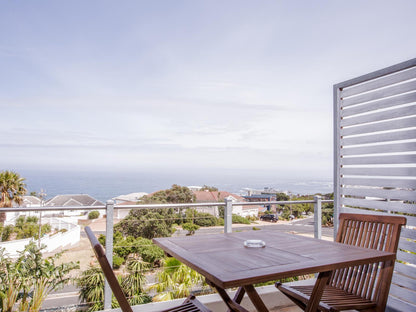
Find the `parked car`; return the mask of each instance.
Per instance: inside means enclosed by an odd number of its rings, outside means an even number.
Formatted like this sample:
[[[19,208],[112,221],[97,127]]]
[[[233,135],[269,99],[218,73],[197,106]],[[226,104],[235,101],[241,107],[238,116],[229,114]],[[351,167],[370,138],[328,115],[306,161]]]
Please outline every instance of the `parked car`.
[[[260,217],[260,219],[264,221],[277,222],[278,220],[279,219],[275,216],[277,215],[271,214],[265,214]]]

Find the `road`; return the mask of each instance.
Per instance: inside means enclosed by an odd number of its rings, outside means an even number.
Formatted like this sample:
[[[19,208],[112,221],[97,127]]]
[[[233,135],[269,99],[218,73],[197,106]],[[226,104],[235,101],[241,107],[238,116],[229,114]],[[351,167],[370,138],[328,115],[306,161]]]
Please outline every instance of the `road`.
[[[78,298],[79,294],[77,287],[73,285],[70,285],[66,286],[61,290],[55,292],[49,295],[44,302],[42,306],[42,309],[50,309],[60,307],[67,307],[73,305],[77,305],[80,303]]]
[[[279,222],[275,223],[259,221],[255,224],[247,225],[243,225],[239,224],[233,225],[233,230],[236,231],[250,230],[254,227],[261,229],[266,229],[279,231],[303,235],[313,236],[314,230],[314,226],[313,217],[309,217],[304,219],[295,220],[291,222]],[[63,290],[54,293],[48,296],[41,309],[44,309],[74,305],[79,303],[78,292],[75,286],[66,286]],[[210,227],[206,228],[201,228],[196,231],[195,235],[203,235],[221,233],[224,231],[224,227]],[[333,228],[322,227],[322,236],[326,239],[331,239],[333,236]],[[182,236],[186,235],[187,231],[183,230],[177,230],[174,234],[174,236]],[[105,231],[95,231],[96,234],[105,234]],[[81,236],[85,236],[84,231]]]

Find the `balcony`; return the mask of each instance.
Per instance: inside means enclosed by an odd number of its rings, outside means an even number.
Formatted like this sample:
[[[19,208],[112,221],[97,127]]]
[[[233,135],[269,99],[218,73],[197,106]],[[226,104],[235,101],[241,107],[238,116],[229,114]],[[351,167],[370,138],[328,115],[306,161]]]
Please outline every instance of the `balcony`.
[[[302,204],[311,205],[315,212],[315,226],[296,226],[288,222],[281,224],[281,222],[275,223],[264,222],[245,225],[232,223],[232,215],[233,207],[241,207],[247,205],[264,205],[264,202],[234,202],[228,199],[223,202],[217,202],[197,204],[129,205],[114,206],[111,201],[104,206],[76,207],[3,208],[8,212],[17,212],[23,214],[35,214],[39,216],[42,223],[53,222],[52,228],[63,228],[65,223],[61,218],[47,218],[48,214],[57,214],[61,211],[83,211],[100,210],[105,211],[106,218],[90,223],[97,235],[106,233],[106,252],[109,258],[112,259],[114,247],[112,243],[114,234],[114,224],[119,221],[115,217],[119,216],[120,212],[129,209],[135,210],[150,209],[171,208],[184,213],[190,209],[205,209],[209,207],[224,207],[224,226],[219,226],[198,230],[195,235],[209,235],[215,233],[238,231],[248,231],[264,228],[276,228],[283,231],[297,232],[302,235],[321,237],[320,215],[321,205],[332,202],[332,200],[323,200],[317,195],[313,200],[297,201],[281,201],[267,202],[267,204],[280,205]],[[274,285],[258,287],[258,291],[262,298],[271,310],[284,308],[284,311],[297,311],[292,302],[279,293]],[[93,262],[92,250],[83,234],[81,226],[75,225],[71,226],[65,225],[69,229],[59,234],[58,240],[70,242],[74,242],[80,239],[80,249],[77,254]],[[198,295],[199,299],[213,311],[220,311],[226,309],[220,297],[216,293],[205,295]],[[183,299],[179,299],[162,302],[156,302],[134,306],[134,310],[147,311],[157,311],[176,304]],[[45,303],[42,309],[49,310],[57,310],[61,304],[61,295],[53,293]],[[41,237],[40,243],[48,245],[47,254],[52,254],[51,250],[56,248],[56,242],[50,242],[49,237]],[[12,256],[18,256],[18,247],[8,248],[12,242],[4,242],[0,244],[7,249]],[[332,239],[332,231],[325,231],[326,239]],[[172,235],[186,235],[186,231],[179,230]],[[111,290],[105,287],[105,293],[108,299]],[[75,304],[70,307],[64,309],[76,309]],[[76,290],[71,290],[72,295],[76,296]],[[242,303],[250,308],[249,302]],[[56,250],[68,248],[68,245]],[[84,269],[90,263],[84,263]],[[22,243],[27,243],[28,239]]]

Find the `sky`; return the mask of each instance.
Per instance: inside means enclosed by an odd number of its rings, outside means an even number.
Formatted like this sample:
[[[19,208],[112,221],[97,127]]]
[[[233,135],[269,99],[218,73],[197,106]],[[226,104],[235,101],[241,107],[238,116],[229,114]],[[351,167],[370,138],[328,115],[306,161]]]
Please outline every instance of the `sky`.
[[[332,1],[233,1],[195,0],[157,1],[36,1],[4,0],[0,2],[0,169],[17,170],[29,169],[70,170],[183,170],[191,173],[200,169],[211,171],[232,170],[265,170],[278,174],[327,178],[332,177],[333,139],[332,88],[334,84],[416,57],[415,20],[416,1]]]

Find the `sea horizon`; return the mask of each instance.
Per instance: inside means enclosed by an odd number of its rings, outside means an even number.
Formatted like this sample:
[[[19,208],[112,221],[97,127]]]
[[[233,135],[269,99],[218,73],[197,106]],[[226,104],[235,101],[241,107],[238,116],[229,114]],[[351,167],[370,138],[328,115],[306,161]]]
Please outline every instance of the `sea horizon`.
[[[74,170],[70,171],[26,169],[17,171],[25,180],[28,193],[43,191],[48,199],[57,195],[68,194],[87,194],[103,202],[117,196],[137,192],[151,193],[156,191],[170,188],[174,183],[183,186],[200,186],[207,185],[216,187],[221,191],[226,191],[240,195],[245,194],[247,189],[257,189],[272,188],[284,192],[290,192],[294,194],[305,195],[320,193],[324,194],[333,192],[333,185],[331,179],[319,177],[292,177],[283,175],[267,175],[263,172],[249,171],[225,170],[197,172],[171,171],[162,170],[158,171],[100,171]]]

